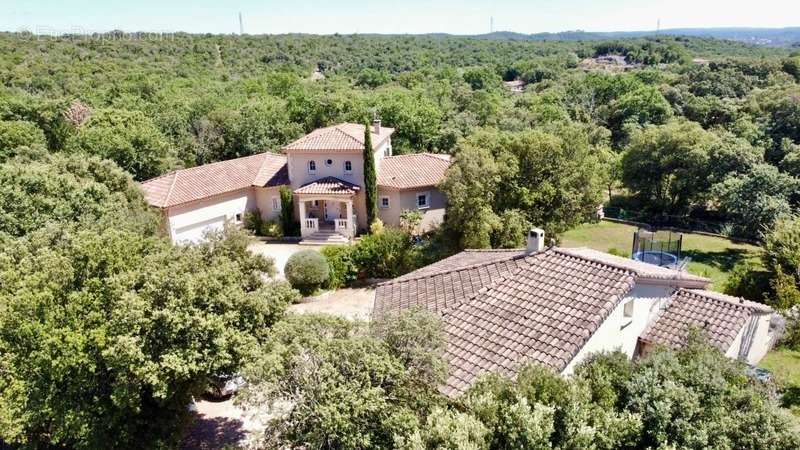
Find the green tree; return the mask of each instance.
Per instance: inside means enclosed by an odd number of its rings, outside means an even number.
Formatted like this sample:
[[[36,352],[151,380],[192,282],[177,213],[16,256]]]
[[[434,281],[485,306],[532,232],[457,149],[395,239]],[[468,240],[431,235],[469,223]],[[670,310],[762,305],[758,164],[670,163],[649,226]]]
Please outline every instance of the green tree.
[[[737,233],[752,238],[758,238],[764,230],[768,229],[779,217],[791,213],[790,199],[797,194],[800,187],[800,181],[786,174],[780,172],[773,166],[766,164],[761,164],[754,167],[752,171],[744,175],[738,174],[732,174],[722,182],[714,186],[713,191],[718,200],[720,210],[733,219],[737,227]]]
[[[369,123],[365,123],[363,160],[364,168],[364,187],[365,195],[367,223],[368,229],[377,218],[377,174],[374,151],[372,141],[372,135]]]
[[[298,233],[294,218],[294,203],[292,190],[287,186],[283,186],[280,188],[281,210],[281,216],[280,216],[282,231],[284,236],[296,236]]]
[[[140,190],[129,175],[112,162],[82,155],[42,154],[38,155],[24,155],[0,164],[0,236],[4,234],[16,237],[21,237],[50,223],[81,223],[87,226],[97,225],[138,231],[153,234],[157,226],[157,218],[149,212]]]
[[[297,295],[286,283],[264,283],[262,273],[275,273],[272,261],[247,252],[248,237],[239,232],[212,236],[208,243],[191,246],[175,246],[163,239],[112,228],[87,228],[50,225],[9,243],[0,250],[0,350],[2,371],[0,375],[0,440],[28,448],[175,448],[189,415],[187,407],[193,397],[203,393],[211,376],[236,373],[265,337],[271,325],[281,318],[286,304]]]
[[[521,236],[508,243],[506,237],[530,224],[542,227],[551,234],[560,233],[588,218],[600,202],[602,189],[597,157],[589,146],[587,133],[581,127],[570,125],[552,125],[546,129],[513,133],[481,132],[459,143],[454,161],[440,187],[448,195],[448,209],[444,224],[448,231],[459,238],[461,247],[509,246],[518,243]],[[517,209],[517,214],[505,212]]]
[[[397,448],[419,430],[420,418],[426,416],[426,411],[416,408],[421,404],[436,404],[438,397],[435,386],[426,386],[424,390],[425,379],[415,379],[416,371],[408,370],[399,355],[413,358],[416,353],[414,346],[430,336],[426,327],[423,335],[416,337],[402,333],[390,333],[398,338],[390,344],[370,335],[365,324],[327,316],[302,315],[291,317],[276,326],[269,343],[263,347],[264,355],[254,361],[247,373],[250,384],[247,389],[245,404],[262,408],[281,403],[289,405],[285,413],[271,422],[265,433],[265,444],[275,446],[356,449],[370,448],[381,449]],[[421,398],[425,391],[437,397],[425,401]]]
[[[26,121],[4,121],[0,120],[0,163],[13,156],[23,147],[42,149],[46,148],[46,139],[42,130],[34,123]]]
[[[715,143],[714,136],[704,130],[697,124],[686,121],[675,121],[664,125],[648,127],[633,134],[623,156],[623,183],[640,197],[651,211],[676,214],[685,212],[692,203],[706,196],[709,191],[709,150]]]
[[[94,112],[92,116],[66,143],[67,150],[74,153],[84,153],[112,160],[133,175],[136,180],[144,180],[161,174],[170,166],[172,157],[169,143],[153,122],[143,112],[112,109],[102,109]]]

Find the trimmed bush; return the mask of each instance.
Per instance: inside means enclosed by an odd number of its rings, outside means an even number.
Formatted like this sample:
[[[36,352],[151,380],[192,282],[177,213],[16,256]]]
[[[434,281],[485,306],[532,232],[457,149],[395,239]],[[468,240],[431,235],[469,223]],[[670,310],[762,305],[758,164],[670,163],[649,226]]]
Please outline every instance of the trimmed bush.
[[[292,255],[288,260],[284,269],[285,276],[292,286],[304,295],[309,295],[313,293],[328,282],[330,277],[330,270],[327,259],[319,252],[312,250],[304,250]]]

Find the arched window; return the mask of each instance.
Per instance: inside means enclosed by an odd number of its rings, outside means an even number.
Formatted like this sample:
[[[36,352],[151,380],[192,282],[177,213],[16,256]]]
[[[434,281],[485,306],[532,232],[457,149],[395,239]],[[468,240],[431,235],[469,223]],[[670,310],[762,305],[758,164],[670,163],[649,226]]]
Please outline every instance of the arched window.
[[[344,173],[347,174],[351,174],[352,172],[352,162],[350,161],[345,161],[344,164]]]
[[[316,165],[315,161],[312,160],[308,162],[308,173],[311,174],[317,173],[316,172]]]

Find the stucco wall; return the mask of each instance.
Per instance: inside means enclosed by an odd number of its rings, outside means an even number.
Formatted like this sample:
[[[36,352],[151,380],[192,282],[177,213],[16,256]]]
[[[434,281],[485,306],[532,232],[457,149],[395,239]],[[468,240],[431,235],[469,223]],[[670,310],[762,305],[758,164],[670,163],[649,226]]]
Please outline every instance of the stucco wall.
[[[195,242],[199,240],[198,235],[194,230],[200,225],[207,224],[212,228],[220,228],[219,223],[225,220],[233,221],[237,213],[242,215],[246,211],[256,208],[256,196],[252,188],[242,190],[172,207],[167,210],[167,216],[169,224],[169,232],[174,243],[184,240]],[[182,239],[187,236],[192,236],[191,239]]]
[[[444,215],[446,207],[446,196],[440,191],[433,187],[408,190],[404,190],[378,189],[378,210],[380,219],[386,224],[395,226],[399,225],[401,212],[406,209],[418,209],[416,201],[417,194],[425,192],[429,193],[430,207],[425,209],[419,209],[423,214],[423,219],[421,223],[421,229],[427,230],[441,224],[444,219]],[[389,208],[381,208],[381,197],[388,197],[390,202]]]
[[[263,220],[274,221],[279,219],[281,214],[280,201],[280,187],[269,187],[267,188],[254,188],[255,194],[255,203],[260,212]],[[278,202],[278,210],[273,210],[273,198],[277,198]]]
[[[746,356],[745,361],[749,364],[758,364],[770,349],[773,343],[773,337],[770,331],[770,326],[771,314],[763,314],[756,316],[757,326],[750,349]],[[731,346],[726,352],[726,356],[738,360],[744,336],[747,329],[747,323],[739,332]]]
[[[363,187],[364,181],[363,152],[344,153],[290,152],[287,156],[289,174],[292,190],[296,189],[303,185],[328,176],[336,177]],[[383,157],[386,148],[391,146],[391,141],[387,140],[375,150],[376,170],[380,171],[380,161]],[[313,160],[316,164],[316,172],[312,174],[308,173],[308,162]],[[344,168],[345,161],[352,161],[352,174],[346,174]],[[333,161],[329,167],[325,163],[329,158]]]
[[[666,303],[673,290],[672,287],[638,283],[612,312],[599,328],[595,332],[584,346],[567,366],[562,373],[568,375],[573,373],[575,366],[592,354],[598,352],[619,350],[625,353],[629,358],[633,357],[636,350],[638,339],[648,324],[654,319],[662,305]],[[629,301],[633,301],[633,314],[631,318],[624,317],[624,308]]]

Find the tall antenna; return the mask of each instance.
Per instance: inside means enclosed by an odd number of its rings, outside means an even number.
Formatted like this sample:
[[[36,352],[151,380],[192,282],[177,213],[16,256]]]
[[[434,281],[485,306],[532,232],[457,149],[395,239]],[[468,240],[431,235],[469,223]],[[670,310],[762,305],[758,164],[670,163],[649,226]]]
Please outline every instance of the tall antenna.
[[[239,23],[240,35],[242,35],[244,34],[243,17],[241,12],[240,11],[238,16],[239,20]]]
[[[660,18],[658,18],[657,21],[657,25],[656,34],[660,34]]]
[[[490,16],[490,28],[489,32],[492,33],[494,32],[494,21],[493,16]]]

